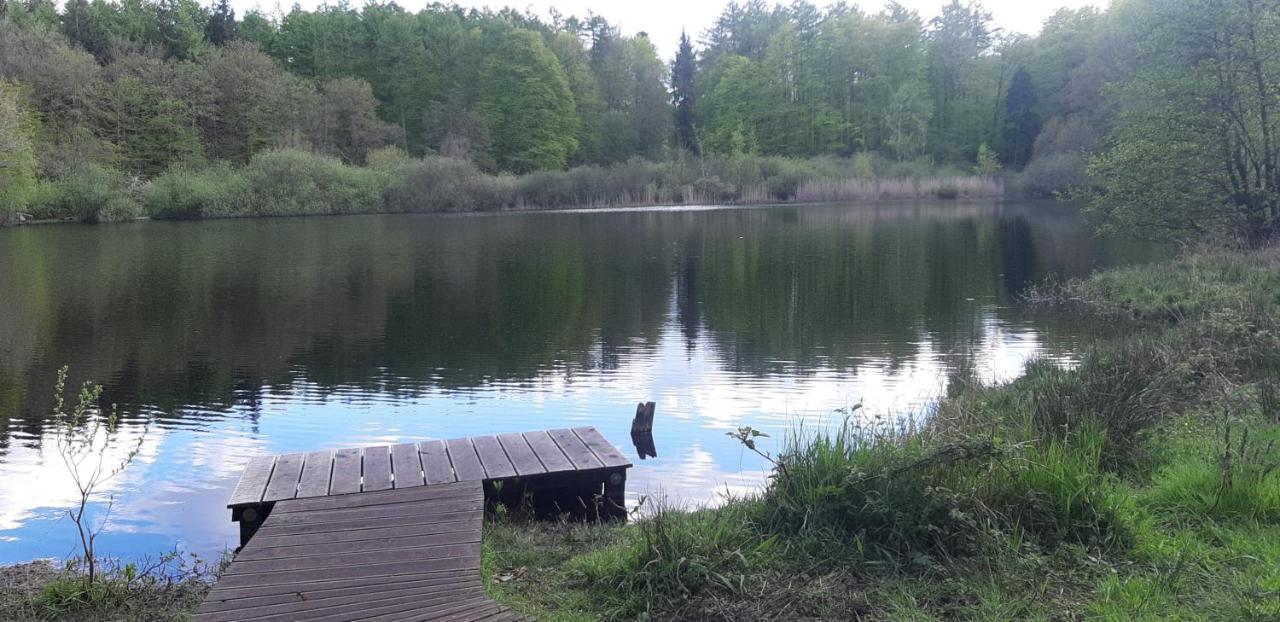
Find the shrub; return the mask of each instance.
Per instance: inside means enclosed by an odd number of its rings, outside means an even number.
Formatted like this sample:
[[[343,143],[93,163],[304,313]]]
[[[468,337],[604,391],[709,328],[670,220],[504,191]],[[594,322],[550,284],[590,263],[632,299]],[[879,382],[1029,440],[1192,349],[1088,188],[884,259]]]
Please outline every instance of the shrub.
[[[498,209],[512,204],[513,184],[511,176],[487,176],[473,164],[465,160],[434,156],[422,159],[406,169],[403,180],[387,189],[386,203],[389,210],[397,212],[453,212]]]
[[[42,183],[31,202],[29,208],[37,218],[75,219],[85,222],[114,222],[132,219],[142,215],[142,208],[136,197],[139,192],[138,183],[117,170],[95,163],[81,163],[56,180]]]
[[[144,192],[143,200],[147,213],[153,217],[166,219],[217,218],[250,215],[249,200],[251,190],[247,176],[225,164],[198,171],[183,169],[172,169],[150,182]]]
[[[384,209],[383,195],[392,180],[389,174],[375,169],[347,166],[334,158],[296,150],[277,150],[256,155],[243,172],[250,190],[246,198],[251,212],[256,215],[275,216],[310,214],[345,214],[378,212]]]
[[[1035,158],[1019,173],[1010,175],[1010,193],[1015,196],[1029,198],[1054,198],[1068,194],[1071,190],[1083,187],[1087,181],[1085,170],[1085,157],[1080,153],[1056,153]]]

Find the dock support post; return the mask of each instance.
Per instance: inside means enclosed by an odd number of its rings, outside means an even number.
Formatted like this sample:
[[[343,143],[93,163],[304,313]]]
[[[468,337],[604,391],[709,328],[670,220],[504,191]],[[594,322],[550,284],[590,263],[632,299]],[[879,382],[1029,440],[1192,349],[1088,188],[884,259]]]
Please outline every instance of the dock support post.
[[[602,513],[604,518],[625,520],[627,516],[625,491],[626,469],[617,469],[609,472],[606,477],[604,484],[604,507]]]
[[[243,548],[258,529],[269,514],[274,505],[273,503],[254,506],[234,508],[232,512],[232,520],[238,523],[240,543],[238,548]]]

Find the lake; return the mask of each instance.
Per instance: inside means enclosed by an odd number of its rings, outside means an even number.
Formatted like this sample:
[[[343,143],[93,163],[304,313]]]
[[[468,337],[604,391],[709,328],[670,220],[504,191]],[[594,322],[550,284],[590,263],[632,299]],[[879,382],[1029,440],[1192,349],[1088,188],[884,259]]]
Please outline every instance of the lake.
[[[70,365],[72,381],[98,381],[123,418],[112,453],[142,444],[134,463],[103,490],[113,499],[112,519],[98,546],[107,556],[140,557],[176,547],[211,555],[236,544],[236,530],[224,505],[243,465],[254,455],[593,424],[633,457],[628,498],[662,495],[684,503],[714,502],[719,494],[759,488],[767,465],[725,434],[747,424],[772,435],[760,445],[770,452],[789,428],[840,425],[842,410],[861,403],[860,417],[924,416],[967,355],[988,381],[1015,378],[1028,358],[1042,356],[1068,363],[1097,327],[1071,315],[1019,309],[1010,302],[1028,284],[1049,277],[1081,276],[1098,267],[1159,258],[1160,249],[1094,238],[1071,205],[962,203],[814,206],[419,216],[401,215],[18,228],[0,232],[0,563],[65,556],[78,550],[65,512],[75,492],[52,442],[48,421],[57,369]],[[637,400],[656,400],[655,458],[637,459],[627,433]]]

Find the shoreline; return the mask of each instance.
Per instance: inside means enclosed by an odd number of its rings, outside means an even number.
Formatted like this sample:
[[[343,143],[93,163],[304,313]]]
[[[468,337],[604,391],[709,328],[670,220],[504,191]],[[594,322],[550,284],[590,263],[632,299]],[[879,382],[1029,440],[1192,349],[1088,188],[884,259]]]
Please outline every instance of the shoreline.
[[[52,218],[24,220],[0,225],[0,230],[59,225],[109,225],[145,222],[193,222],[226,220],[361,216],[409,215],[443,216],[448,215],[460,216],[547,213],[620,213],[654,211],[705,211],[758,208],[845,205],[852,207],[863,207],[885,205],[912,205],[938,207],[984,202],[1003,203],[1014,200],[1003,194],[963,196],[949,198],[935,197],[885,197],[838,200],[783,200],[716,203],[642,203],[614,205],[553,207],[532,207],[528,206],[487,209],[424,211],[391,211],[279,214],[254,214],[184,218],[159,218],[151,216],[140,216],[118,221],[90,222],[73,218]],[[1055,199],[1033,201],[1060,204],[1065,202]]]

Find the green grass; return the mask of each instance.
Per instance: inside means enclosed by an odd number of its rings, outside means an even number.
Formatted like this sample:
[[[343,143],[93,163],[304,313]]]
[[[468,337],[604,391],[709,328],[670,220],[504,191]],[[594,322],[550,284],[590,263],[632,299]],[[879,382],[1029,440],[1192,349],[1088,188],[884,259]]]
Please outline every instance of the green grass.
[[[184,555],[174,552],[157,557],[124,564],[110,560],[100,560],[102,573],[96,581],[88,583],[80,567],[74,559],[62,566],[46,560],[11,566],[0,567],[0,620],[19,622],[49,620],[86,622],[106,620],[155,621],[186,620],[202,600],[227,560],[205,561],[193,555]]]
[[[865,429],[852,424],[833,431],[797,431],[782,440],[742,435],[778,461],[765,491],[702,510],[662,508],[627,526],[583,526],[573,540],[509,535],[486,548],[486,567],[496,573],[535,563],[540,570],[490,588],[496,598],[545,619],[1157,620],[1280,620],[1280,400],[1277,395],[1280,253],[1265,249],[1251,254],[1222,251],[1189,256],[1169,264],[1105,272],[1058,289],[1057,296],[1102,313],[1143,318],[1125,338],[1092,346],[1073,369],[1033,362],[1024,378],[999,387],[959,381],[926,426],[908,430]],[[499,520],[491,529],[501,533],[540,533]]]

